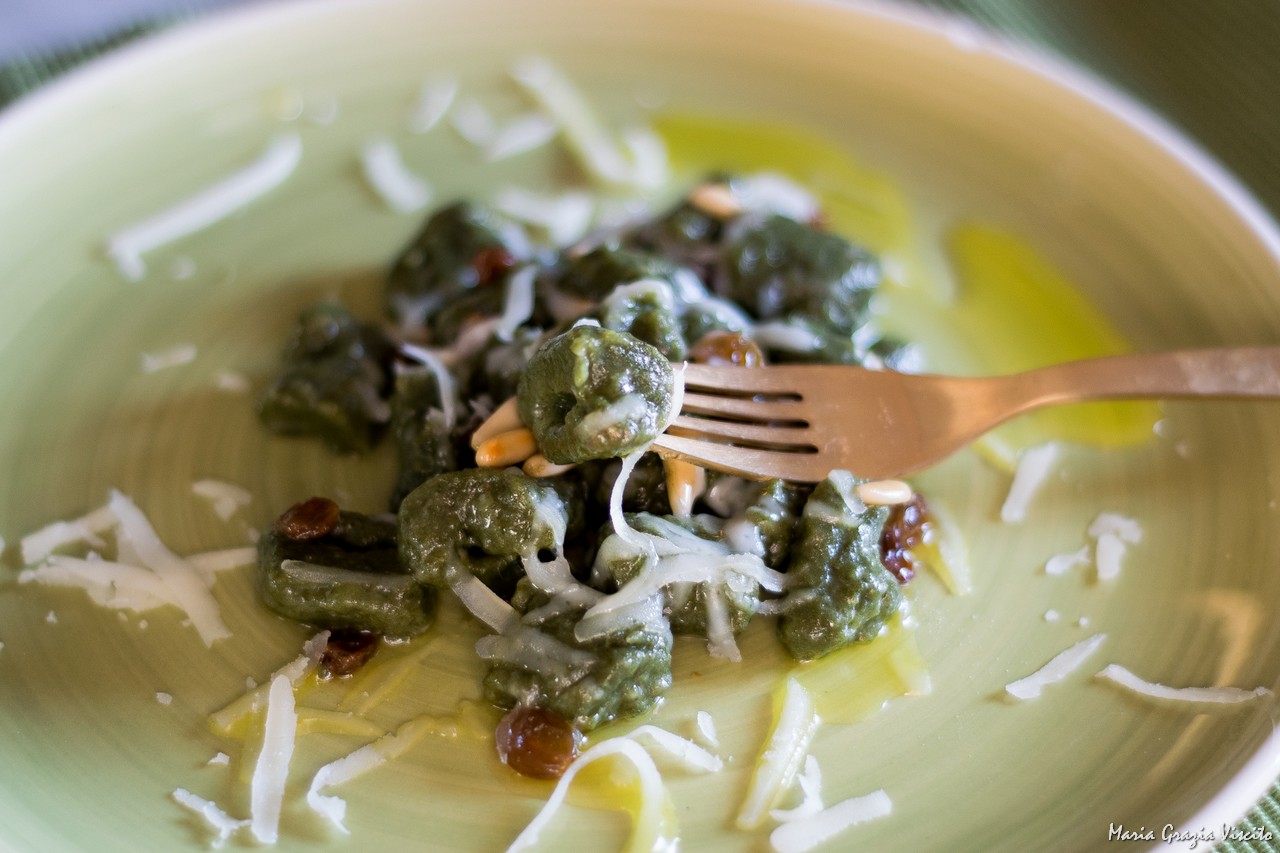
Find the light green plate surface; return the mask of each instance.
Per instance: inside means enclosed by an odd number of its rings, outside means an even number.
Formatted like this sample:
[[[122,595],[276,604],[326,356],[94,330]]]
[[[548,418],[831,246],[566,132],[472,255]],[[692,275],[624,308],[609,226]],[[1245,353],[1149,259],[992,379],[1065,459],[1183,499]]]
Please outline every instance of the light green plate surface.
[[[613,121],[633,118],[655,96],[672,109],[789,123],[821,133],[902,185],[921,224],[921,264],[940,269],[939,229],[959,216],[1013,229],[1069,276],[1139,349],[1275,342],[1280,324],[1280,249],[1274,231],[1219,172],[1139,110],[1080,77],[975,41],[964,29],[929,29],[878,8],[720,0],[705,2],[418,3],[410,0],[272,6],[177,31],[112,56],[11,110],[0,123],[0,532],[8,541],[0,592],[0,846],[20,850],[201,849],[207,833],[167,797],[182,785],[243,815],[246,799],[235,768],[203,766],[226,743],[206,731],[205,716],[295,654],[303,633],[257,610],[245,574],[228,576],[215,588],[235,637],[209,650],[168,611],[122,622],[76,593],[15,586],[19,536],[101,504],[112,486],[133,495],[180,554],[244,543],[243,521],[260,528],[287,504],[317,492],[347,497],[354,508],[381,508],[392,460],[336,460],[311,444],[270,439],[256,427],[248,399],[216,389],[218,371],[237,370],[261,385],[296,309],[334,292],[372,309],[380,270],[417,224],[386,211],[359,180],[353,155],[370,134],[391,134],[442,200],[511,182],[553,188],[572,170],[554,149],[489,167],[447,127],[415,138],[402,125],[421,80],[446,69],[503,116],[524,108],[503,72],[514,57],[537,50],[557,59]],[[1008,479],[965,453],[920,480],[924,491],[952,509],[971,546],[976,592],[950,598],[927,576],[913,586],[920,643],[933,677],[933,695],[899,701],[865,725],[823,728],[816,743],[829,803],[884,787],[895,803],[892,817],[854,829],[833,850],[1071,850],[1104,847],[1110,825],[1218,829],[1242,815],[1280,773],[1270,702],[1214,715],[1151,706],[1090,679],[1110,661],[1171,685],[1276,686],[1280,679],[1279,405],[1168,404],[1161,436],[1134,450],[1075,449],[1019,527],[995,521]],[[306,735],[294,767],[280,849],[503,849],[537,810],[548,787],[511,779],[480,740],[429,739],[395,763],[344,787],[352,836],[331,835],[300,801],[311,770],[360,744],[337,736]],[[767,839],[730,829],[782,670],[768,631],[753,632],[742,666],[711,662],[695,642],[678,646],[678,686],[655,721],[687,735],[696,710],[714,714],[730,767],[712,779],[668,773],[686,849],[762,850]],[[249,161],[282,129],[302,134],[304,158],[289,182],[243,214],[148,256],[150,276],[130,285],[99,255],[104,236]],[[1140,518],[1146,534],[1113,584],[1041,573],[1047,556],[1076,549],[1100,509]],[[421,671],[421,680],[381,712],[385,725],[476,693],[467,631]],[[1094,631],[1109,635],[1097,658],[1038,701],[1013,707],[998,699],[1002,687]],[[626,837],[621,816],[582,808],[556,826],[553,849],[612,849]],[[255,498],[237,521],[221,522],[189,487],[207,476],[248,486]],[[146,375],[139,354],[180,343],[199,347],[192,364]],[[331,125],[275,116],[296,95],[338,103]]]

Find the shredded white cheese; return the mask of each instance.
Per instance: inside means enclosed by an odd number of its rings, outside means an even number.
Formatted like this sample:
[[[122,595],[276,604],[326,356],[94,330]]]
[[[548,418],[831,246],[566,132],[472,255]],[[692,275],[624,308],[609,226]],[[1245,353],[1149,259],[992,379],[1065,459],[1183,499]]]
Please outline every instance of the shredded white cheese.
[[[153,571],[108,560],[88,560],[82,557],[59,556],[51,556],[34,569],[25,569],[18,574],[18,584],[44,583],[50,587],[75,587],[85,590],[94,604],[115,609],[141,612],[165,605],[178,606],[178,601]]]
[[[186,558],[189,563],[194,566],[205,580],[206,584],[211,586],[214,582],[218,573],[232,569],[241,568],[255,563],[257,559],[257,549],[253,547],[240,547],[193,554]]]
[[[750,329],[750,337],[762,348],[794,353],[808,353],[817,350],[822,344],[821,338],[815,333],[803,327],[778,321],[770,321],[757,324]]]
[[[1074,552],[1052,556],[1046,562],[1044,568],[1046,574],[1052,576],[1060,576],[1074,568],[1087,566],[1090,561],[1090,546],[1086,545]]]
[[[719,740],[714,720],[708,711],[698,711],[695,717],[695,723],[697,732],[699,737],[705,745],[711,748],[719,748]]]
[[[164,605],[181,606],[177,598],[155,573],[141,567],[100,559],[90,559],[56,555],[48,558],[37,567],[26,569],[18,574],[19,585],[34,583],[51,586],[83,588],[94,603],[111,609],[128,610],[139,613]]]
[[[458,408],[456,382],[443,357],[440,353],[427,348],[405,343],[398,346],[403,354],[417,361],[431,371],[436,380],[437,389],[441,402],[441,408],[446,424],[451,426],[455,423]]]
[[[1106,533],[1096,539],[1094,556],[1097,576],[1098,581],[1110,581],[1119,575],[1126,545],[1116,534]]]
[[[555,137],[559,130],[555,122],[546,115],[539,113],[530,113],[514,119],[495,131],[485,147],[485,159],[491,162],[504,159],[533,150],[547,144]]]
[[[519,621],[519,613],[477,578],[459,567],[450,569],[447,580],[453,593],[472,615],[479,619],[496,632],[503,633]]]
[[[811,754],[805,757],[804,769],[796,778],[796,782],[801,789],[802,801],[792,809],[771,809],[769,815],[773,820],[784,823],[818,814],[823,808],[821,792],[821,770],[815,756]]]
[[[551,242],[558,246],[568,245],[582,238],[590,227],[596,203],[588,192],[571,190],[556,194],[541,194],[517,187],[506,187],[498,192],[492,202],[496,209],[514,219],[545,231]],[[593,304],[589,302],[583,302],[572,307],[574,312],[563,319],[583,313]]]
[[[1143,533],[1141,525],[1134,519],[1116,513],[1102,512],[1091,523],[1087,532],[1090,537],[1099,538],[1105,535],[1112,535],[1127,544],[1136,544],[1142,541]]]
[[[531,265],[519,268],[507,277],[505,285],[503,309],[493,333],[501,341],[510,342],[514,339],[515,331],[532,317],[535,301],[534,286],[538,271],[536,266]]]
[[[225,766],[230,764],[230,757],[226,753],[219,751],[205,763],[208,766]]]
[[[787,681],[782,703],[769,738],[762,750],[746,797],[735,820],[738,829],[750,830],[758,828],[795,780],[801,768],[819,724],[819,719],[808,692],[793,678]]]
[[[602,742],[584,751],[565,771],[542,809],[507,849],[507,853],[515,853],[535,847],[542,832],[549,824],[565,798],[574,778],[586,767],[600,760],[613,756],[622,757],[632,764],[640,786],[640,808],[633,816],[633,835],[642,832],[653,832],[655,844],[635,846],[628,849],[661,850],[673,849],[674,839],[664,838],[661,828],[665,826],[663,814],[668,796],[660,774],[647,752],[635,742],[625,737]]]
[[[497,130],[496,125],[488,109],[479,101],[473,98],[468,98],[455,106],[450,117],[451,125],[463,139],[479,147],[488,146],[495,137]]]
[[[175,599],[179,602],[206,646],[230,636],[231,632],[222,621],[217,603],[198,571],[190,564],[171,552],[161,541],[148,520],[129,498],[113,490],[108,504],[119,521],[117,536],[120,549],[127,548],[136,554],[144,566],[155,572]]]
[[[780,174],[768,172],[763,172],[732,179],[730,185],[731,192],[744,211],[757,213],[778,214],[800,222],[810,221],[820,213],[820,207],[816,199],[808,190]]]
[[[679,761],[686,769],[697,772],[719,772],[725,764],[722,759],[690,741],[671,732],[653,725],[642,725],[626,735],[632,739],[647,738],[667,754]]]
[[[304,642],[301,654],[275,671],[265,683],[260,685],[251,677],[246,677],[246,693],[224,708],[210,715],[210,721],[214,730],[222,734],[229,734],[241,720],[262,710],[268,701],[272,684],[282,676],[292,685],[297,685],[315,670],[327,644],[330,632],[326,630],[320,632]]]
[[[171,694],[164,692],[157,692],[155,695],[157,702],[162,705],[169,705],[173,702],[173,697]]]
[[[605,183],[638,189],[655,189],[665,182],[667,174],[665,150],[659,138],[650,131],[633,131],[623,134],[620,142],[613,139],[577,88],[549,61],[539,56],[519,61],[512,69],[512,78],[527,91],[558,124],[567,145],[590,176]]]
[[[1049,443],[1024,450],[1019,457],[1009,492],[1001,508],[1001,520],[1007,524],[1016,524],[1025,520],[1030,502],[1049,476],[1061,450],[1056,443]]]
[[[789,822],[780,826],[771,833],[770,842],[776,853],[805,853],[850,828],[859,824],[892,814],[892,801],[882,789],[865,796],[846,800],[814,815]]]
[[[1024,678],[1006,685],[1005,690],[1009,697],[1019,700],[1027,700],[1039,697],[1044,687],[1062,680],[1074,671],[1106,641],[1106,634],[1097,634],[1079,642],[1060,653],[1039,670]]]
[[[23,539],[24,556],[40,562],[18,574],[19,584],[35,583],[83,588],[96,605],[139,613],[171,604],[187,613],[207,644],[228,634],[209,589],[217,571],[254,562],[257,553],[251,547],[199,554],[189,559],[178,558],[161,543],[145,517],[127,498],[113,491],[111,503],[75,521],[53,524]],[[49,554],[53,548],[89,540],[100,546],[98,534],[117,528],[117,549],[122,560],[105,560],[94,551],[84,558]]]
[[[1272,691],[1264,687],[1259,687],[1249,690],[1233,687],[1190,687],[1176,688],[1144,680],[1118,664],[1110,664],[1098,673],[1096,677],[1116,684],[1132,692],[1152,699],[1196,705],[1205,704],[1222,705],[1249,702],[1259,698],[1273,696]]]
[[[449,75],[424,80],[408,117],[407,124],[409,131],[418,134],[424,133],[436,126],[445,115],[454,101],[459,87],[457,78]]]
[[[217,834],[212,843],[213,848],[221,848],[230,837],[238,830],[249,825],[250,821],[233,819],[215,803],[198,796],[183,788],[177,788],[172,793],[173,800],[203,818],[209,826]]]
[[[272,680],[269,692],[262,748],[250,782],[251,833],[258,842],[272,845],[278,840],[279,824],[289,765],[293,754],[297,722],[293,685],[286,675],[278,675]]]
[[[290,176],[301,159],[302,147],[301,137],[295,133],[279,136],[253,163],[173,205],[108,237],[106,251],[124,277],[132,281],[139,281],[146,275],[146,268],[142,256],[151,250],[206,228],[254,201],[279,185]]]
[[[412,213],[418,211],[430,202],[432,194],[429,184],[405,165],[393,141],[385,137],[378,137],[367,141],[361,149],[360,160],[364,175],[370,186],[384,203],[392,210],[398,213]]]
[[[96,548],[104,547],[104,543],[100,536],[113,528],[117,520],[109,506],[104,505],[77,519],[52,523],[22,538],[20,544],[22,559],[25,565],[32,565],[44,559],[61,547],[83,543]]]
[[[251,503],[252,499],[251,493],[243,488],[227,482],[210,479],[203,479],[192,483],[192,489],[193,493],[209,501],[217,515],[224,521],[228,520],[241,508]]]
[[[400,726],[394,733],[388,734],[319,769],[313,778],[306,796],[307,805],[317,813],[329,819],[337,829],[344,833],[349,834],[344,822],[347,802],[336,796],[328,796],[320,793],[323,788],[341,785],[401,755],[434,728],[433,718],[424,716],[412,720]]]
[[[190,363],[197,357],[198,351],[195,345],[187,343],[180,343],[155,352],[143,352],[140,357],[140,366],[143,373],[153,373],[161,370],[179,366]]]

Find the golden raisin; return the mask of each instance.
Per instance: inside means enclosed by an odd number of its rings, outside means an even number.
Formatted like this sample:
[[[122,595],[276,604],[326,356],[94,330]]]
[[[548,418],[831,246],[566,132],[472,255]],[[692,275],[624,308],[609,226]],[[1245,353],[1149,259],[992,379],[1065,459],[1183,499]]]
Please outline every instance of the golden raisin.
[[[337,504],[328,498],[314,497],[289,507],[275,522],[275,529],[281,534],[293,540],[308,540],[322,537],[332,532],[339,522],[340,510]]]
[[[581,735],[571,724],[549,711],[536,707],[516,706],[504,716],[496,729],[495,742],[500,760],[518,773],[532,778],[545,779],[558,779],[577,756]]]
[[[690,361],[712,365],[725,365],[747,367],[758,367],[764,364],[763,353],[755,342],[738,332],[720,331],[713,331],[700,338],[690,351]]]
[[[515,265],[516,260],[512,254],[502,247],[488,247],[478,251],[472,258],[471,266],[477,276],[477,285],[486,285],[498,279]]]
[[[374,656],[379,646],[380,635],[369,631],[357,629],[334,629],[330,633],[326,647],[321,656],[318,666],[320,679],[350,676]]]
[[[922,543],[929,526],[928,508],[920,494],[916,493],[909,502],[892,506],[880,540],[881,558],[883,564],[902,584],[913,578],[915,571],[915,561],[910,551]]]

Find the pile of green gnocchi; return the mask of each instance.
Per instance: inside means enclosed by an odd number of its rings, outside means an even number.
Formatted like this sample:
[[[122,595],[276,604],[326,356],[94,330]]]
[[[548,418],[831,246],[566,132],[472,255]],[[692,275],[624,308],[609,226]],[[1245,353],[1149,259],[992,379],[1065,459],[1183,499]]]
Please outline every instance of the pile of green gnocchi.
[[[399,463],[385,514],[361,515],[319,498],[288,509],[259,542],[259,590],[262,603],[277,614],[319,628],[404,640],[430,630],[440,595],[454,595],[491,631],[476,647],[487,667],[483,692],[495,706],[539,708],[582,732],[650,710],[672,684],[673,633],[706,636],[711,655],[739,659],[735,638],[754,618],[776,618],[778,639],[797,660],[808,660],[877,636],[902,602],[901,584],[911,575],[900,544],[919,532],[923,505],[869,506],[858,497],[856,476],[836,471],[818,485],[748,480],[710,472],[677,501],[662,460],[645,450],[679,408],[679,365],[687,359],[750,365],[802,361],[895,368],[911,355],[909,347],[877,335],[869,304],[882,276],[874,254],[832,232],[792,201],[800,191],[766,192],[778,178],[748,177],[704,183],[663,215],[603,231],[565,248],[538,245],[524,228],[481,205],[462,202],[435,211],[386,275],[382,318],[358,318],[340,305],[326,303],[304,311],[284,348],[281,370],[257,402],[262,423],[276,433],[317,438],[339,453],[365,453],[381,441],[395,444]],[[490,424],[498,417],[513,419],[499,443]],[[518,447],[509,459],[496,445]]]

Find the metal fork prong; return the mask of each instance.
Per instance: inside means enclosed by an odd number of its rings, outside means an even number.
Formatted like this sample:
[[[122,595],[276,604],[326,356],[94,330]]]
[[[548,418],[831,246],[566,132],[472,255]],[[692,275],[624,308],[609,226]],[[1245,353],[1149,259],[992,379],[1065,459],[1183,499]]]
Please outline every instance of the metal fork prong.
[[[812,431],[806,428],[796,428],[717,420],[695,417],[680,416],[673,421],[667,429],[677,435],[719,442],[743,442],[766,447],[802,449],[811,452],[818,451],[812,440]]]
[[[798,369],[802,375],[809,366],[790,366],[760,370],[735,366],[720,366],[690,363],[685,366],[684,381],[687,390],[701,389],[721,392],[730,391],[745,393],[776,394],[798,394],[803,387],[796,379],[795,373]]]
[[[778,478],[804,482],[818,482],[826,476],[823,457],[819,455],[739,447],[677,436],[665,433],[654,442],[654,448],[662,457],[673,456],[701,466],[750,479],[763,479]]]
[[[682,403],[682,411],[697,414],[730,417],[746,420],[765,422],[793,421],[806,422],[810,406],[802,400],[755,400],[747,398],[726,397],[686,391]]]

